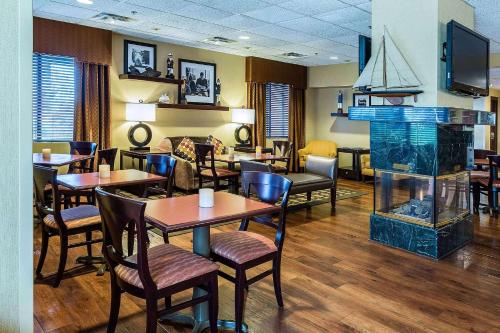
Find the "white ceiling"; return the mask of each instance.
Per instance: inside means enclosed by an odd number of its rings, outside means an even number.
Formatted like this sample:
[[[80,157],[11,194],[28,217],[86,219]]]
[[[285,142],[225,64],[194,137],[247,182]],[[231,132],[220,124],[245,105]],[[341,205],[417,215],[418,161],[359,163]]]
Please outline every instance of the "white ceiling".
[[[358,34],[371,35],[371,0],[93,0],[94,4],[88,5],[80,3],[75,0],[33,0],[33,14],[36,16],[101,28],[132,36],[164,42],[184,45],[244,56],[255,56],[309,66],[343,63],[357,60]],[[476,7],[476,30],[491,38],[491,52],[500,52],[500,0],[465,0]],[[117,20],[114,24],[98,21],[92,17],[102,12],[116,14],[133,18],[133,22],[124,23]],[[206,38],[218,36],[236,40],[237,43],[216,45],[205,42]],[[281,55],[286,52],[296,52],[306,56],[298,59],[290,59]],[[250,37],[246,40],[240,40],[240,36]]]

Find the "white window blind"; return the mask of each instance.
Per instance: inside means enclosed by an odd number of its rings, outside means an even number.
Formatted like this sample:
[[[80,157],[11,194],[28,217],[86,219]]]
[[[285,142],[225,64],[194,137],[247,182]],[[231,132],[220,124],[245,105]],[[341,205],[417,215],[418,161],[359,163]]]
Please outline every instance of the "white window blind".
[[[289,85],[284,84],[268,83],[266,86],[266,138],[288,138],[289,107]]]
[[[33,74],[32,80],[33,114],[33,141],[64,141],[73,140],[74,119],[75,105],[75,60],[71,57],[40,54],[35,53],[33,56],[32,68]]]

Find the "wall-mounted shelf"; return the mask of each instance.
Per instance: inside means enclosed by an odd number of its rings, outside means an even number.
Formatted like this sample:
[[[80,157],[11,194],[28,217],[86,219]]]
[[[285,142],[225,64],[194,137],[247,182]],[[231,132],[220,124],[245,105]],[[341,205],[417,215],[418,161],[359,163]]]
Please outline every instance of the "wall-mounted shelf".
[[[161,77],[148,77],[139,75],[125,74],[120,74],[119,77],[120,80],[139,80],[146,81],[163,83],[170,84],[174,84],[179,85],[182,81],[178,79],[173,79]]]
[[[333,117],[348,117],[348,113],[342,113],[336,112],[332,112],[331,115]]]
[[[163,104],[159,103],[161,104],[157,104],[157,108],[176,109],[183,109],[202,110],[223,111],[229,111],[229,107],[225,106],[204,105],[192,104]]]

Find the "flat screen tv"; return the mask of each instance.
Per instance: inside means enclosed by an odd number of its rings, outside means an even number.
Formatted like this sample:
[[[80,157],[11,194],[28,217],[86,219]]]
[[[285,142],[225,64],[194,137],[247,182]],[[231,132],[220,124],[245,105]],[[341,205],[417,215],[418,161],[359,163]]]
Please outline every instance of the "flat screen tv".
[[[363,71],[371,56],[371,38],[366,36],[360,35],[359,36],[359,63],[358,61],[359,67],[359,75]]]
[[[458,94],[477,96],[488,96],[489,92],[489,39],[458,23],[452,19],[447,25],[446,60],[446,86],[448,90]]]

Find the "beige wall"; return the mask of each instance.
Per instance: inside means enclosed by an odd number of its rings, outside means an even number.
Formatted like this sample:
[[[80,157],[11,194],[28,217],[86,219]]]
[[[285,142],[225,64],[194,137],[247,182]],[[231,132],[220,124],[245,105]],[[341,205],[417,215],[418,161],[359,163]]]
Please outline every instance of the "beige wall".
[[[479,148],[490,149],[490,126],[475,126],[475,147]],[[490,89],[490,95],[487,97],[481,98],[474,100],[474,109],[477,110],[487,111],[491,111],[491,96],[497,97],[500,101],[500,89]],[[497,133],[497,147],[500,147],[500,137]],[[498,124],[498,117],[497,122]]]
[[[125,121],[125,102],[137,102],[140,98],[147,102],[156,102],[161,94],[167,93],[172,100],[177,101],[177,86],[159,83],[129,80],[119,80],[118,75],[123,73],[123,42],[127,37],[119,34],[113,34],[113,62],[111,72],[111,87],[112,119],[111,124],[112,146],[125,149],[131,146],[126,135],[132,123]],[[164,74],[166,70],[166,60],[169,52],[173,53],[175,60],[175,66],[174,71],[177,78],[177,59],[182,58],[217,63],[217,76],[221,81],[222,85],[221,100],[222,105],[233,107],[239,107],[246,104],[245,61],[244,57],[170,44],[142,40],[138,38],[128,37],[128,39],[136,41],[148,42],[157,45],[157,68]],[[211,134],[222,140],[226,145],[235,144],[233,134],[237,125],[231,123],[231,112],[223,111],[186,110],[178,109],[157,109],[156,122],[148,124],[152,127],[153,137],[150,146],[154,146],[162,137],[187,135],[198,136],[207,136]]]

